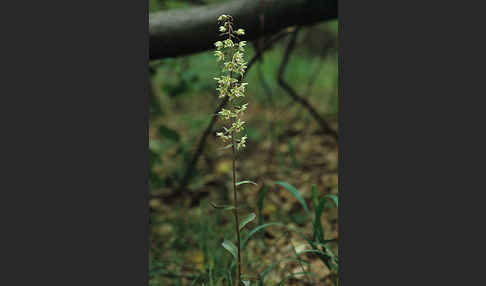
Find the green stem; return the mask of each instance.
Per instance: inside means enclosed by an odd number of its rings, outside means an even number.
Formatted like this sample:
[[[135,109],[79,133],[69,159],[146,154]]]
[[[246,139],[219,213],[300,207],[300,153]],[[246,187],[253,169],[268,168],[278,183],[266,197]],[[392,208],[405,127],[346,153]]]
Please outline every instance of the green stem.
[[[241,267],[240,234],[239,226],[238,207],[237,190],[236,183],[236,157],[235,142],[236,144],[235,137],[235,133],[233,130],[232,135],[232,144],[233,162],[232,167],[233,171],[233,189],[235,205],[234,213],[235,221],[235,225],[237,236],[237,250],[238,250],[237,254],[238,258],[237,265],[238,266],[237,273],[236,285],[238,286],[240,285],[241,273]]]

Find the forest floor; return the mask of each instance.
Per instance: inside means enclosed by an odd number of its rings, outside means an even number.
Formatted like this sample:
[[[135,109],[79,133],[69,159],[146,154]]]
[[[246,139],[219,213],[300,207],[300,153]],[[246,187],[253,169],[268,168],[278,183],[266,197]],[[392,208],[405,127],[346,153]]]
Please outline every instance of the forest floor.
[[[281,122],[282,129],[276,128],[269,123],[266,132],[278,131],[277,137],[267,136],[248,143],[248,149],[240,154],[237,163],[237,180],[247,179],[256,182],[258,186],[244,185],[239,190],[240,203],[248,207],[248,212],[252,211],[264,218],[262,223],[279,222],[299,229],[310,238],[312,234],[312,222],[305,219],[302,207],[293,195],[273,182],[278,181],[285,181],[297,188],[310,207],[312,204],[311,185],[316,184],[320,196],[327,193],[338,194],[338,150],[333,138],[323,135],[311,118],[302,119],[289,122]],[[222,212],[213,208],[210,202],[217,205],[232,204],[231,173],[232,168],[231,151],[221,149],[222,143],[212,136],[198,165],[198,170],[203,170],[189,186],[192,191],[167,201],[155,198],[150,200],[151,214],[151,253],[154,261],[159,261],[168,272],[155,280],[162,282],[154,285],[189,285],[190,278],[185,278],[213,267],[216,260],[223,265],[221,256],[229,256],[220,245],[224,239],[234,239],[234,224],[232,212]],[[270,265],[282,259],[295,257],[295,251],[300,252],[308,248],[306,242],[295,233],[283,231],[280,227],[268,227],[263,236],[253,239],[246,249],[244,260],[250,273],[261,273]],[[307,285],[310,278],[311,285],[325,285],[330,272],[322,261],[310,252],[304,259],[309,263],[310,271],[315,277],[296,276],[284,285]],[[296,262],[280,263],[265,279],[268,285],[274,285],[290,274],[302,272],[302,265]],[[337,209],[329,208],[322,217],[322,224],[326,232],[326,239],[338,238],[337,217]],[[270,117],[279,114],[287,114],[282,110],[275,112],[264,112],[254,109],[248,113],[248,124],[263,127],[266,122],[253,119],[252,113],[265,114]],[[258,197],[265,190],[263,207],[258,209]],[[256,220],[247,226],[251,229],[259,224]],[[330,120],[335,129],[337,123]],[[337,243],[334,250],[337,254]]]

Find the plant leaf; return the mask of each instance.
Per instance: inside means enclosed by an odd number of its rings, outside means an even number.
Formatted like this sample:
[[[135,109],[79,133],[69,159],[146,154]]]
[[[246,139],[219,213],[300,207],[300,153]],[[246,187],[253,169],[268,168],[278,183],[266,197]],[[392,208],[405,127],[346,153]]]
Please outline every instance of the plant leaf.
[[[235,209],[235,206],[231,205],[217,205],[211,202],[208,203],[213,207],[213,208],[221,210],[231,210]]]
[[[225,240],[222,244],[222,246],[232,254],[235,259],[237,258],[237,249],[235,245],[231,241],[227,240]]]
[[[269,223],[265,224],[258,226],[252,230],[250,232],[242,241],[241,244],[241,248],[243,248],[248,240],[256,233],[267,227],[272,226],[285,226],[284,224],[280,223]]]
[[[244,180],[246,181],[241,181],[236,183],[236,187],[237,186],[244,184],[249,184],[258,185],[254,182],[249,180]]]
[[[312,198],[313,204],[314,209],[316,209],[319,202],[317,194],[317,188],[315,184],[314,183],[311,187]]]
[[[258,208],[258,218],[259,222],[258,223],[259,225],[263,224],[263,213],[264,197],[267,190],[267,187],[265,187],[259,191],[258,196],[257,206]]]
[[[256,217],[255,213],[250,213],[246,218],[242,220],[239,226],[239,229],[242,230],[245,226],[247,224],[256,218]]]
[[[305,201],[298,190],[287,182],[279,181],[275,183],[283,187],[293,194],[301,204],[309,217],[311,217],[311,215],[310,210],[309,210]]]
[[[324,195],[321,199],[322,200],[328,199],[333,201],[336,207],[338,207],[338,197],[336,195],[332,194],[326,194],[328,195]]]

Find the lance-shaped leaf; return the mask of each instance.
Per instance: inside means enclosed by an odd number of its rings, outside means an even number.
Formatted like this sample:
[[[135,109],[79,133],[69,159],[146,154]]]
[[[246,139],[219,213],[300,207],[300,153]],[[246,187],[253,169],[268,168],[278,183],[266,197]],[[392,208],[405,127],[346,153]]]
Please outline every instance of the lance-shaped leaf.
[[[242,220],[239,226],[239,229],[242,230],[245,226],[247,224],[256,218],[256,217],[255,213],[250,213],[246,218]]]
[[[222,244],[223,247],[227,250],[233,255],[236,260],[237,257],[237,249],[235,245],[231,241],[227,240],[225,240]]]
[[[241,181],[236,183],[236,187],[237,186],[244,184],[249,184],[258,185],[254,182],[249,180],[244,180],[246,181]]]
[[[303,207],[305,211],[310,218],[311,215],[310,210],[309,210],[305,201],[298,190],[294,187],[286,182],[280,181],[279,181],[275,183],[283,187],[293,194],[297,199]]]
[[[326,194],[328,195],[324,195],[322,199],[323,200],[327,199],[332,200],[336,207],[338,207],[338,197],[336,195],[332,194]]]
[[[265,224],[258,226],[249,232],[247,236],[242,240],[241,244],[241,248],[244,248],[245,245],[248,240],[256,233],[262,230],[267,227],[272,226],[284,226],[285,228],[285,225],[280,223],[268,223],[266,224]]]
[[[229,205],[217,205],[211,202],[208,203],[213,207],[213,208],[221,210],[231,210],[235,209],[235,206]]]

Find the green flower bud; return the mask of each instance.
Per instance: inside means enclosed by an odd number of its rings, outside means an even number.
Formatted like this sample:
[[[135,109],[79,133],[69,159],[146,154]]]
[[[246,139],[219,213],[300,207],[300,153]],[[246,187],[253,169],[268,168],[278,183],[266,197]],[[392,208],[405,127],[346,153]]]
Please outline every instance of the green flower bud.
[[[239,149],[246,147],[247,136],[246,135],[242,137],[241,137],[237,145],[237,150],[241,150]]]

